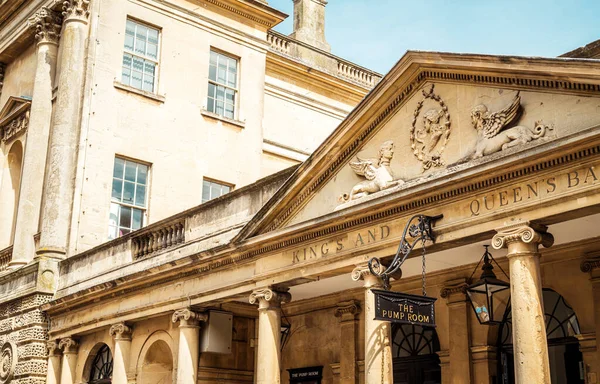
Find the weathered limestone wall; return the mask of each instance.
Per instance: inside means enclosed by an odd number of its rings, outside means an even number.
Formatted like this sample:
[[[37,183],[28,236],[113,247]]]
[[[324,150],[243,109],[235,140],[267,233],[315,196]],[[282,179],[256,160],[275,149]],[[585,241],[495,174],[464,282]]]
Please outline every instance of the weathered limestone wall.
[[[35,77],[36,67],[36,48],[35,44],[33,44],[25,50],[13,61],[7,64],[6,66],[2,89],[0,95],[0,109],[3,107],[10,96],[17,96],[32,97],[33,85]]]

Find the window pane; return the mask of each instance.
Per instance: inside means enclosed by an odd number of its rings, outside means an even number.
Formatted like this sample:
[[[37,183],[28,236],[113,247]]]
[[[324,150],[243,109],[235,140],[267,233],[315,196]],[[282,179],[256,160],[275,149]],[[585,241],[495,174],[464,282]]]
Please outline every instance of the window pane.
[[[119,158],[115,158],[114,166],[113,171],[113,177],[118,178],[123,178],[123,172],[125,160]]]
[[[143,72],[144,66],[144,60],[134,56],[132,57],[133,61],[133,70],[139,72]]]
[[[131,182],[124,182],[124,188],[122,201],[126,203],[133,203],[134,196],[135,184]]]
[[[235,91],[230,89],[226,89],[225,92],[225,100],[227,103],[234,104],[235,102]]]
[[[139,54],[145,54],[146,50],[146,42],[144,38],[144,40],[137,38],[135,41],[135,52]]]
[[[148,43],[147,48],[147,56],[151,58],[156,59],[158,56],[158,45],[156,44],[152,44]]]
[[[146,75],[145,77],[144,75],[143,90],[149,92],[153,92],[154,88],[154,77]]]
[[[133,87],[140,89],[142,88],[142,74],[141,72],[133,71],[131,77],[131,84],[129,84]]]
[[[114,179],[113,177],[112,190],[112,198],[115,199],[119,201],[121,200],[122,188],[122,180],[120,179]]]
[[[137,187],[135,201],[135,205],[144,207],[145,205],[146,186],[138,185]]]
[[[214,99],[209,97],[207,103],[207,110],[211,112],[215,112],[215,104]]]
[[[216,66],[211,64],[209,67],[209,79],[213,81],[216,81],[216,74],[217,70]]]
[[[108,239],[111,240],[117,238],[117,227],[115,226],[110,226],[109,224],[109,228]]]
[[[211,198],[215,198],[220,196],[221,194],[221,187],[219,184],[213,183],[211,186]]]
[[[157,45],[158,43],[158,39],[159,33],[157,29],[152,28],[148,28],[148,41],[149,43]]]
[[[147,174],[148,168],[147,166],[142,164],[138,164],[138,170],[137,183],[145,185],[147,181]]]
[[[226,61],[219,59],[217,75],[217,82],[221,84],[225,84],[226,78],[226,72],[227,70]]]
[[[144,64],[144,70],[146,75],[155,76],[155,64],[149,61],[145,61]]]
[[[136,179],[137,164],[133,162],[129,161],[127,163],[126,161],[125,174],[125,180],[131,181],[135,183]]]
[[[208,96],[214,98],[216,94],[216,86],[214,84],[210,83],[209,82],[208,89]]]
[[[216,97],[217,101],[224,101],[225,97],[225,88],[221,86],[217,86],[216,89]]]
[[[131,77],[131,73],[130,69],[123,68],[122,75],[122,79],[121,81],[123,84],[130,85]]]
[[[224,194],[229,193],[231,189],[231,187],[227,185],[223,185],[222,192]]]
[[[119,237],[127,234],[131,232],[128,228],[119,228]]]
[[[120,217],[119,226],[129,228],[131,227],[131,208],[123,206],[121,206],[120,213]]]
[[[218,59],[218,54],[215,52],[211,51],[210,54],[210,65],[214,65],[216,67]]]
[[[125,38],[124,46],[126,50],[128,50],[133,51],[134,45],[134,38],[132,34],[126,33]]]
[[[110,207],[109,220],[109,225],[112,226],[117,226],[118,224],[118,218],[120,205],[115,203],[111,203]]]
[[[204,182],[203,180],[202,197],[202,202],[206,202],[206,201],[210,200],[210,184],[205,180]]]
[[[133,209],[133,216],[132,229],[140,229],[142,226],[142,221],[143,211],[138,209]]]
[[[226,103],[225,106],[225,110],[224,117],[231,118],[229,119],[234,119],[234,109],[233,105]]]
[[[227,85],[232,87],[235,88],[236,86],[237,70],[237,66],[234,60],[230,59],[230,62],[228,68],[228,78]]]
[[[223,115],[224,113],[224,103],[220,101],[217,101],[216,104],[215,113],[220,114],[218,115]]]

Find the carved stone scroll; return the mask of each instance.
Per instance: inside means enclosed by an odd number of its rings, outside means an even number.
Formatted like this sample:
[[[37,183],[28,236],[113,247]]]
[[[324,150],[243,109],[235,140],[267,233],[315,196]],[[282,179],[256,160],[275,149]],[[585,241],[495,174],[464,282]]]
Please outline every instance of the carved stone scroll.
[[[117,340],[131,340],[131,337],[132,329],[124,323],[122,322],[114,325],[109,329],[109,334]]]
[[[175,311],[172,316],[172,322],[175,323],[180,322],[180,325],[183,326],[189,324],[196,324],[200,322],[206,322],[208,319],[208,315],[203,313],[199,313],[195,312],[188,308],[186,308]]]
[[[534,243],[538,243],[543,245],[547,248],[553,245],[554,239],[552,235],[546,232],[547,228],[546,226],[531,223],[527,221],[516,221],[518,222],[506,226],[497,230],[497,234],[492,238],[492,246],[496,249],[500,249],[513,242]]]
[[[74,339],[70,337],[67,338],[64,338],[60,340],[58,347],[63,350],[64,355],[65,354],[73,354],[77,353],[77,350],[79,346],[78,342]]]
[[[256,304],[258,301],[259,309],[265,309],[271,307],[276,307],[283,303],[291,302],[291,294],[287,292],[278,291],[268,288],[253,291],[250,295],[249,300],[250,304]]]
[[[344,319],[349,318],[353,318],[361,312],[361,309],[358,301],[354,300],[349,300],[351,301],[346,301],[338,303],[336,308],[334,312],[335,317],[338,317]]]

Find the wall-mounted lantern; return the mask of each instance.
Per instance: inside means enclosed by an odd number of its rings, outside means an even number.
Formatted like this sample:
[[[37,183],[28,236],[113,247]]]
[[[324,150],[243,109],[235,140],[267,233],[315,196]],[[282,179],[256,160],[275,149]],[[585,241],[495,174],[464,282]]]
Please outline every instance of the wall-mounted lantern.
[[[503,291],[509,290],[510,286],[508,282],[498,279],[493,271],[492,261],[502,271],[508,280],[508,276],[506,274],[493,258],[491,254],[488,250],[489,245],[484,245],[485,249],[485,253],[475,268],[471,277],[477,272],[479,266],[483,261],[481,279],[465,288],[473,308],[480,323],[486,325],[501,324],[504,311],[497,311],[498,313],[494,313],[494,308],[500,299],[499,292],[504,292],[501,296],[505,298],[509,296]]]

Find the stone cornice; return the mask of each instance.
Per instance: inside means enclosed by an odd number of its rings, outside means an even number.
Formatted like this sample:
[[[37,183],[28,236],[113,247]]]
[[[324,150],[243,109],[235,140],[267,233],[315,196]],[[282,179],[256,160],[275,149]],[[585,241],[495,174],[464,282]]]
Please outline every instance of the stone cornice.
[[[363,143],[371,137],[427,82],[456,83],[512,89],[583,95],[600,95],[600,62],[591,64],[587,61],[556,59],[540,59],[478,55],[465,55],[428,52],[408,52],[364,100],[350,114],[289,180],[239,235],[239,239],[280,229],[307,201],[323,185],[361,148]],[[569,81],[565,79],[570,72]]]
[[[288,15],[275,9],[260,1],[254,0],[203,0],[203,1],[214,5],[252,21],[259,24],[268,29],[272,28],[284,20]]]

